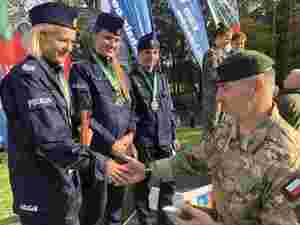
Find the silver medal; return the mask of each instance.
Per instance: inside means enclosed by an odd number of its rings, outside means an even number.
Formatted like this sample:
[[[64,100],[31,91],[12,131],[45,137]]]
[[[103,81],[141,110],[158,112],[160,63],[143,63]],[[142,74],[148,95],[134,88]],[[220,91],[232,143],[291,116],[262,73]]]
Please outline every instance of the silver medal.
[[[159,108],[159,102],[156,100],[155,100],[151,102],[151,107],[153,111],[157,111]]]

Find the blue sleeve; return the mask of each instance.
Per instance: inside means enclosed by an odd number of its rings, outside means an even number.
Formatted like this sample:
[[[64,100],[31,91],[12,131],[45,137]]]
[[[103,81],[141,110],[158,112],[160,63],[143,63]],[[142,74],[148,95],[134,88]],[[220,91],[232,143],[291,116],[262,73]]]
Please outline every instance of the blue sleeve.
[[[131,130],[135,132],[136,128],[136,125],[138,121],[138,116],[137,116],[135,111],[136,107],[136,100],[133,89],[132,81],[133,80],[129,79],[130,85],[130,92],[131,102],[132,100],[131,105],[131,116],[129,126],[129,130]]]
[[[88,81],[88,75],[89,71],[81,65],[78,64],[72,67],[70,74],[70,85],[75,106],[75,114],[77,114],[77,119],[79,116],[80,110],[88,108],[92,111],[92,104],[93,106],[92,97],[92,93],[91,93]],[[105,141],[107,143],[111,146],[115,143],[116,140],[114,136],[111,134],[109,130],[105,128],[102,124],[96,121],[93,117],[93,111],[92,113],[91,122],[90,126],[93,131],[93,132],[97,132]]]
[[[170,112],[170,116],[172,127],[172,140],[175,141],[176,139],[176,109],[175,109],[171,94],[171,93],[168,81],[165,77],[163,80],[166,91],[168,95],[168,105]]]
[[[92,164],[95,168],[91,171],[95,171],[95,176],[100,173],[104,174],[105,162],[107,159],[102,155],[93,153],[82,146],[73,142],[71,128],[67,125],[66,118],[62,112],[58,107],[57,99],[51,94],[52,92],[48,87],[44,85],[43,80],[36,74],[15,74],[14,79],[9,82],[9,85],[4,85],[10,87],[11,93],[6,92],[5,88],[1,88],[1,97],[7,105],[8,113],[10,112],[9,108],[14,109],[17,120],[16,123],[18,123],[21,128],[19,135],[24,135],[32,145],[35,153],[57,167],[68,169],[86,169],[87,166],[89,169]],[[14,97],[9,96],[13,92]],[[9,98],[13,102],[8,102]]]

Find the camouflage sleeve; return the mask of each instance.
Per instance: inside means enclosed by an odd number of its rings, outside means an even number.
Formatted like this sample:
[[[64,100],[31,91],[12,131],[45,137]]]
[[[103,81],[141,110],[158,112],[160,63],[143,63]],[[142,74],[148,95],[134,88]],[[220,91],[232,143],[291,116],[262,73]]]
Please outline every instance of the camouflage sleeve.
[[[281,134],[268,137],[264,145],[258,152],[254,162],[255,167],[259,175],[251,185],[248,185],[248,194],[247,195],[252,197],[247,200],[245,206],[241,211],[241,224],[248,224],[250,223],[264,225],[300,225],[300,177],[299,164],[300,154],[298,141],[293,139],[292,134],[281,132]]]
[[[214,167],[213,163],[215,162],[214,158],[217,158],[218,152],[215,150],[218,142],[221,144],[227,144],[223,139],[229,138],[231,128],[226,125],[224,120],[224,123],[218,125],[219,127],[213,129],[206,133],[202,140],[200,144],[192,147],[185,146],[184,148],[176,153],[176,155],[171,158],[156,161],[151,164],[152,174],[153,179],[162,179],[167,181],[172,180],[179,175],[209,175],[209,168]]]
[[[160,160],[156,161],[151,164],[152,174],[152,178],[162,180],[166,182],[175,179],[173,178],[179,175],[204,175],[208,174],[208,169],[206,161],[203,159],[197,159],[193,153],[192,150],[187,148],[176,153],[175,157]]]

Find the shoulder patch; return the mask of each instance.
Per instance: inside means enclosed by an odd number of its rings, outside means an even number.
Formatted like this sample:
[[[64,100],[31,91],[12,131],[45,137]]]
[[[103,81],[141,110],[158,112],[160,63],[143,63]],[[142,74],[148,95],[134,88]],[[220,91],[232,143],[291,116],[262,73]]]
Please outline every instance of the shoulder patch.
[[[23,63],[22,68],[25,72],[31,72],[35,71],[36,67],[33,65],[28,64],[24,64]]]
[[[298,177],[291,179],[283,188],[283,193],[287,198],[288,200],[292,201],[299,200],[300,198],[300,178]]]

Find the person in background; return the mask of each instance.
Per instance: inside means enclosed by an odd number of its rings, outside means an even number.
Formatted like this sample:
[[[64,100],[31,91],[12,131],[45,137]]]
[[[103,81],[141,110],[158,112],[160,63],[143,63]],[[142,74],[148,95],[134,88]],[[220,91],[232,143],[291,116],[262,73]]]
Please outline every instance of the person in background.
[[[233,32],[231,44],[233,51],[240,51],[241,49],[245,49],[247,41],[247,35],[245,33],[241,32],[235,32],[234,34]]]
[[[220,106],[217,106],[216,101],[216,82],[218,78],[218,75],[216,70],[217,66],[221,64],[223,60],[232,54],[231,48],[232,30],[221,23],[217,29],[214,36],[214,46],[207,51],[204,56],[203,63],[203,70],[201,78],[202,94],[202,108],[201,106],[202,114],[201,119],[203,128],[205,132],[212,126],[217,122],[220,112]]]
[[[124,22],[123,19],[110,13],[101,13],[98,17],[94,29],[95,40],[90,59],[87,61],[76,64],[72,67],[70,74],[70,84],[75,104],[75,115],[79,116],[82,109],[80,106],[82,101],[87,101],[92,114],[90,126],[93,133],[90,148],[94,151],[117,160],[124,155],[134,155],[134,149],[133,140],[136,130],[134,106],[131,94],[131,87],[129,78],[120,65],[117,56],[119,51],[121,40],[121,34]],[[124,187],[115,187],[112,183],[108,188],[108,203],[106,207],[104,224],[121,224],[122,214],[122,207]],[[86,225],[94,224],[96,218],[100,215],[102,198],[102,190],[97,188],[87,189],[82,216],[82,223]]]
[[[138,45],[138,64],[134,65],[132,70],[129,75],[132,81],[134,99],[136,107],[135,112],[138,119],[136,126],[136,134],[134,142],[138,150],[139,160],[146,164],[159,159],[167,158],[172,156],[172,149],[176,141],[176,132],[175,111],[172,100],[168,83],[166,76],[159,71],[160,49],[160,44],[155,33],[149,33],[140,38]],[[146,180],[136,185],[134,193],[137,211],[140,224],[144,225],[148,225],[152,224],[152,220],[149,207],[149,197],[150,189]],[[160,184],[160,188],[157,219],[156,225],[162,224],[167,225],[171,223],[162,209],[164,206],[172,204],[172,199],[174,192],[174,182],[165,182]]]

